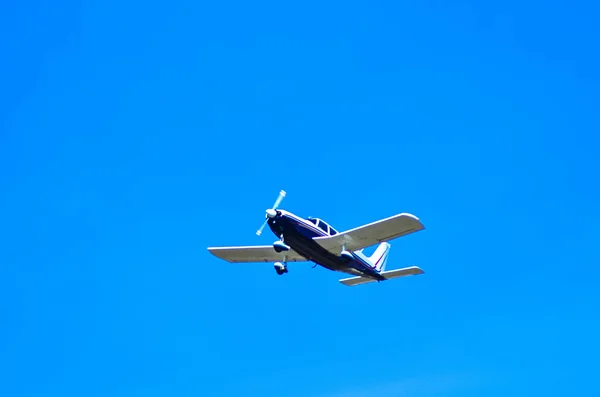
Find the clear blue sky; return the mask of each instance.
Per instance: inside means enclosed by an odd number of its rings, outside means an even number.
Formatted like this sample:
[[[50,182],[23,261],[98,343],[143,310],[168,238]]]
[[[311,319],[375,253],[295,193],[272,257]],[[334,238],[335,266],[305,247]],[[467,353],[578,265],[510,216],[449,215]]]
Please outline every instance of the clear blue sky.
[[[149,2],[145,1],[45,2],[8,0],[0,6],[0,222],[0,396],[76,396],[147,397],[202,396],[325,397],[598,395],[600,256],[598,252],[600,213],[598,6],[591,1],[479,2],[263,2]],[[388,268],[421,265],[425,275],[348,289],[337,282],[341,275],[303,264],[290,265],[290,274],[277,277],[271,264],[230,265],[209,255],[207,245],[272,244],[274,235],[254,235],[281,188],[289,193],[281,206],[301,216],[319,216],[341,230],[402,212],[417,214],[428,229],[393,242]]]

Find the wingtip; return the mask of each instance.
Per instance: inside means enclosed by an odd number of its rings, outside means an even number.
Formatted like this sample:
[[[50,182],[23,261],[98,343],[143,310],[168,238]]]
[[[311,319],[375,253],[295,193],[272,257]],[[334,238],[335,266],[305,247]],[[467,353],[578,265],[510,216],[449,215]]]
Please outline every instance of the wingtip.
[[[420,221],[420,219],[415,215],[411,213],[404,212],[398,215],[403,216],[410,217],[418,221]]]

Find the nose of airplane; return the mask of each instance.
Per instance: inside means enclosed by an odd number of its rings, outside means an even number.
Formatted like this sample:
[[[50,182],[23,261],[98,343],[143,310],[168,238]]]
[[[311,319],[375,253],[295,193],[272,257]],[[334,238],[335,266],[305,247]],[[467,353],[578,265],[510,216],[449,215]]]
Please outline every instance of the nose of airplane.
[[[266,211],[267,217],[272,218],[276,217],[277,213],[278,212],[274,209],[267,209]]]

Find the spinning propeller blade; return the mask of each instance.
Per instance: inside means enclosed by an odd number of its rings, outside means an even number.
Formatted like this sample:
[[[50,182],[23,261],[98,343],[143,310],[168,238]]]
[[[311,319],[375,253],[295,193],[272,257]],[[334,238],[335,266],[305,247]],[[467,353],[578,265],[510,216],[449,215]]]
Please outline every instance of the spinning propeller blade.
[[[287,193],[283,190],[281,190],[278,197],[275,202],[272,208],[271,209],[267,209],[267,214],[265,222],[261,226],[256,233],[259,237],[260,236],[264,228],[267,224],[269,216],[269,212],[275,211]]]
[[[279,205],[285,196],[286,194],[287,193],[283,190],[281,190],[278,197],[275,202],[272,208],[273,209],[277,209]]]
[[[264,228],[267,224],[268,219],[266,219],[264,223],[262,225],[258,230],[256,233],[257,236],[260,236]]]

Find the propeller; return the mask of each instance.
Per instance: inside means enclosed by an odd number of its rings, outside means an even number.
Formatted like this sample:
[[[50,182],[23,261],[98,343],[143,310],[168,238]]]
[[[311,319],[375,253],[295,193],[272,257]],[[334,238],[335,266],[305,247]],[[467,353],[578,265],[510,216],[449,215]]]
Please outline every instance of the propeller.
[[[279,205],[287,193],[283,190],[281,190],[278,197],[275,202],[272,208],[266,210],[266,220],[258,230],[256,233],[259,237],[260,236],[264,228],[267,224],[269,218],[274,218],[277,214],[276,210]]]

